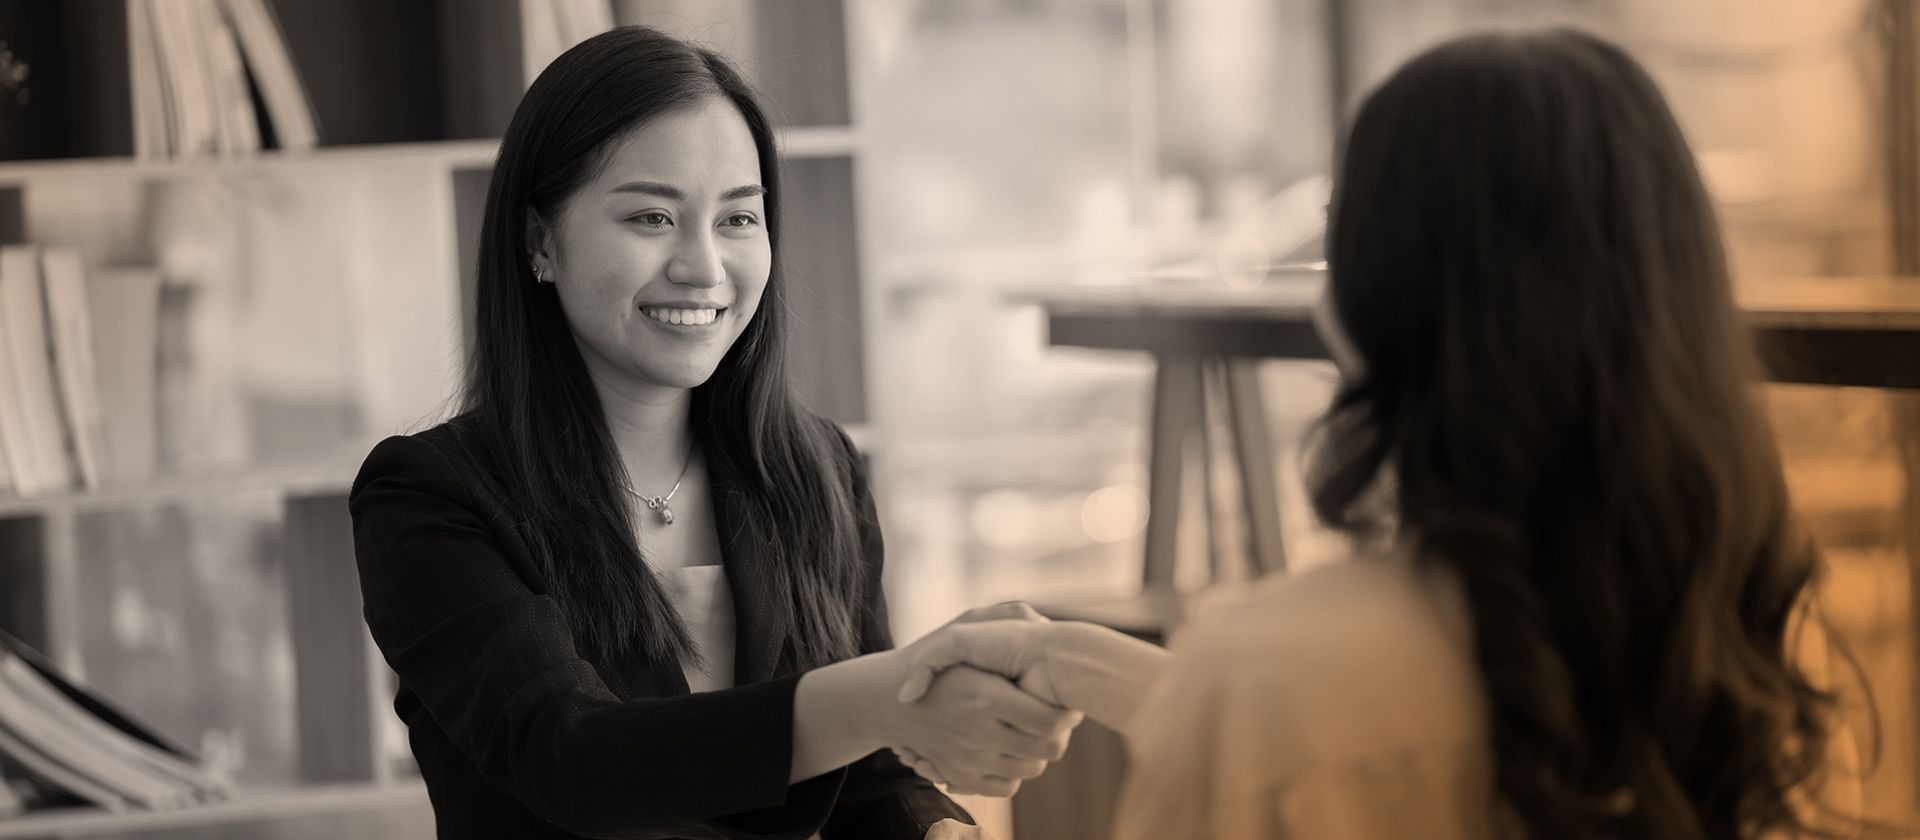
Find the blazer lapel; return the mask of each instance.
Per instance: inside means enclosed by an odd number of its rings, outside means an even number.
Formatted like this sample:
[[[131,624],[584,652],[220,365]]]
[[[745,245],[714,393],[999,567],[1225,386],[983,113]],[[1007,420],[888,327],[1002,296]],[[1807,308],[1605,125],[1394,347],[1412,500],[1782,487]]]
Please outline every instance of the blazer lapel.
[[[788,625],[790,606],[776,569],[767,561],[771,554],[770,538],[752,525],[742,511],[748,500],[730,475],[713,475],[715,515],[724,565],[735,607],[736,631],[735,686],[763,682],[775,676],[783,652],[784,628]]]

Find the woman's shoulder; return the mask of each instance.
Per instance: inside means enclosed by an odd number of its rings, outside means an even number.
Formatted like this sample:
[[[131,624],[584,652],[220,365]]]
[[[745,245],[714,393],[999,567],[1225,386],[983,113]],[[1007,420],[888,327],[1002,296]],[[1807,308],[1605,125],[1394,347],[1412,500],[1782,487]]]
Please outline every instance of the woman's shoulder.
[[[469,489],[479,485],[476,476],[485,471],[478,453],[473,420],[467,415],[460,415],[425,429],[406,434],[389,436],[375,445],[364,460],[352,486],[352,495],[358,495],[365,486],[380,478],[428,486],[448,486]]]
[[[1425,568],[1401,556],[1360,556],[1202,596],[1190,612],[1197,617],[1174,638],[1172,649],[1183,677],[1228,695],[1256,698],[1269,709],[1276,735],[1307,748],[1323,761],[1348,761],[1370,752],[1474,742],[1483,726],[1484,701],[1473,654],[1471,627],[1454,581],[1443,571]]]
[[[1358,553],[1298,572],[1273,575],[1250,583],[1216,587],[1195,597],[1189,612],[1195,618],[1182,634],[1179,642],[1193,646],[1239,648],[1254,644],[1267,649],[1305,647],[1312,651],[1324,650],[1331,634],[1339,634],[1341,648],[1384,646],[1388,650],[1439,643],[1469,643],[1457,584],[1444,570],[1426,567],[1398,552]]]

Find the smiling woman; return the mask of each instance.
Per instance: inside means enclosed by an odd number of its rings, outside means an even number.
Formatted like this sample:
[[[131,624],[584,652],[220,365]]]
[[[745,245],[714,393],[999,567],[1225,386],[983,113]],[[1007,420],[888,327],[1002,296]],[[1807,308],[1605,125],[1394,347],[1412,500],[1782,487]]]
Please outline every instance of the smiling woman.
[[[754,138],[738,108],[725,98],[708,97],[648,121],[612,146],[594,176],[548,225],[537,212],[528,219],[528,247],[536,273],[553,284],[594,381],[603,389],[616,388],[624,398],[645,401],[645,392],[661,387],[684,391],[705,382],[757,311],[771,271],[772,247],[764,225],[767,190],[762,184]]]
[[[461,415],[429,431],[381,442],[356,478],[351,504],[367,624],[401,681],[394,707],[404,720],[444,837],[760,837],[979,838],[963,811],[883,748],[912,751],[970,790],[1008,794],[1059,755],[1078,718],[977,670],[942,679],[920,705],[894,703],[907,653],[890,651],[878,522],[858,455],[840,429],[796,405],[785,374],[786,291],[780,270],[779,163],[767,118],[738,73],[720,57],[646,28],[624,27],[590,39],[559,57],[531,86],[505,134],[488,193],[476,290],[475,333]]]

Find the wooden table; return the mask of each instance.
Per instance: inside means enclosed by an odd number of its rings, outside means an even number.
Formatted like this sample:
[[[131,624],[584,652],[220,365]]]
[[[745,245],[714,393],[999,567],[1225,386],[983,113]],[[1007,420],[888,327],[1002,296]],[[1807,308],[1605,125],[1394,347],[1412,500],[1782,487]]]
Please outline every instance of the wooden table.
[[[1151,600],[1114,602],[1119,612],[1081,616],[1132,631],[1153,631],[1169,609],[1178,612],[1177,601],[1154,594],[1172,588],[1187,442],[1195,428],[1210,429],[1213,411],[1224,408],[1243,490],[1241,497],[1255,571],[1265,573],[1285,567],[1271,444],[1263,395],[1257,385],[1256,366],[1259,358],[1327,359],[1326,351],[1311,324],[1310,313],[1323,285],[1322,272],[1304,271],[1277,275],[1258,287],[1242,288],[1194,284],[1067,288],[1034,296],[1047,312],[1050,345],[1151,352],[1157,363],[1152,402],[1148,507],[1143,584]],[[1211,573],[1219,574],[1217,557]]]
[[[1048,318],[1050,345],[1153,353],[1158,362],[1153,398],[1149,504],[1143,582],[1149,589],[1171,585],[1185,441],[1212,408],[1206,383],[1214,370],[1223,371],[1228,421],[1233,429],[1256,568],[1263,573],[1284,568],[1265,411],[1253,372],[1258,358],[1327,359],[1309,316],[1324,284],[1322,272],[1296,270],[1250,288],[1170,284],[1064,288],[1023,296],[1042,305]],[[1743,284],[1737,297],[1756,334],[1771,382],[1920,390],[1920,280],[1815,278]]]
[[[1152,639],[1179,617],[1181,599],[1164,595],[1173,585],[1187,441],[1196,428],[1207,429],[1213,412],[1224,411],[1243,491],[1235,502],[1245,511],[1253,570],[1261,575],[1286,567],[1266,412],[1255,374],[1259,358],[1322,360],[1328,358],[1309,317],[1324,285],[1324,271],[1298,269],[1272,274],[1261,285],[1238,288],[1190,281],[1050,289],[1019,294],[1013,299],[1040,304],[1047,315],[1050,345],[1151,353],[1158,360],[1152,403],[1148,518],[1141,576],[1145,597],[1076,605],[1071,616],[1100,622]],[[1756,336],[1771,382],[1920,390],[1920,279],[1805,278],[1750,282],[1737,294]]]

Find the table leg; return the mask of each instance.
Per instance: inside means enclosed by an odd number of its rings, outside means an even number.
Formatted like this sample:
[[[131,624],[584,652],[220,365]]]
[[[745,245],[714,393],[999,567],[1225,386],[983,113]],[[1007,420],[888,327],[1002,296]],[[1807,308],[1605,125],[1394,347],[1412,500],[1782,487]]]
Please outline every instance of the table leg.
[[[1255,574],[1264,575],[1284,570],[1286,563],[1280,518],[1281,514],[1275,469],[1276,465],[1266,412],[1258,378],[1257,362],[1249,359],[1228,359],[1227,364],[1227,392],[1236,444],[1235,449],[1241,478]]]
[[[1892,418],[1891,436],[1904,472],[1904,493],[1900,501],[1899,522],[1893,536],[1905,557],[1908,585],[1906,606],[1909,616],[1908,656],[1915,648],[1916,639],[1920,639],[1920,392],[1902,390],[1889,393],[1887,397]],[[1908,750],[1908,780],[1920,778],[1920,744],[1911,735],[1891,750]],[[1906,686],[1892,686],[1889,695],[1904,689],[1913,693],[1915,699],[1908,709],[1910,728],[1913,721],[1920,721],[1920,695],[1910,669]],[[1910,781],[1902,804],[1906,809],[1894,813],[1899,819],[1910,820],[1915,811],[1920,809],[1920,789],[1915,789]]]
[[[1143,583],[1148,588],[1172,586],[1177,566],[1177,535],[1184,481],[1184,459],[1187,441],[1200,419],[1203,396],[1200,359],[1194,355],[1159,356],[1152,403],[1151,438],[1149,473],[1149,507],[1145,538],[1145,556],[1143,566]]]
[[[1204,357],[1201,362],[1202,390],[1199,421],[1200,433],[1200,461],[1202,465],[1202,498],[1204,505],[1209,584],[1227,580],[1229,575],[1227,554],[1234,540],[1227,532],[1235,526],[1227,509],[1232,499],[1223,499],[1219,482],[1217,455],[1223,445],[1230,449],[1233,445],[1230,430],[1226,441],[1221,440],[1223,413],[1227,408],[1226,359],[1219,357]]]

